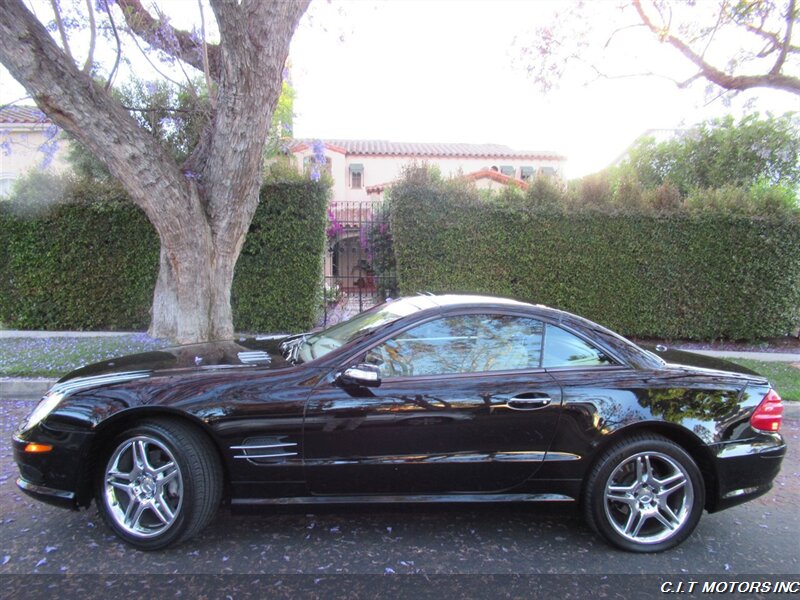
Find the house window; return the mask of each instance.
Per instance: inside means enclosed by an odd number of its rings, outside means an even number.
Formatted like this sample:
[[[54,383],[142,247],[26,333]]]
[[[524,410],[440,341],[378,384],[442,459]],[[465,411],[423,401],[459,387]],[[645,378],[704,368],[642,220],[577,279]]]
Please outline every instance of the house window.
[[[534,168],[531,166],[522,166],[520,170],[521,179],[526,181],[531,179],[534,174]]]
[[[512,166],[501,166],[500,169],[501,174],[502,174],[509,177],[514,177],[515,175],[515,168]]]
[[[14,183],[14,178],[9,176],[0,177],[0,197],[10,195],[13,189]]]
[[[352,164],[349,166],[350,180],[350,187],[353,189],[361,189],[363,186],[363,164]]]
[[[557,176],[557,172],[555,168],[551,167],[541,167],[539,171],[542,176],[550,178],[553,178]]]

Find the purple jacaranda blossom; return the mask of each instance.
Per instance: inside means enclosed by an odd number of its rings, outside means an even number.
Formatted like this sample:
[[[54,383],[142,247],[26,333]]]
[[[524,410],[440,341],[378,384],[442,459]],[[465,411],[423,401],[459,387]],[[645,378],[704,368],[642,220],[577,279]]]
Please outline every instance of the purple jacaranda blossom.
[[[204,39],[203,38],[202,30],[197,28],[193,26],[189,34],[190,38],[194,43],[199,45],[203,44]]]
[[[325,147],[324,143],[320,140],[315,140],[312,144],[312,148],[314,155],[314,157],[317,163],[325,164],[325,157],[324,150],[325,152]]]
[[[39,146],[38,150],[44,155],[41,163],[41,168],[46,169],[51,165],[59,148],[58,137],[60,130],[56,125],[52,124],[45,129],[44,133],[46,140]]]
[[[321,140],[317,139],[312,143],[312,147],[314,162],[313,162],[310,176],[313,181],[318,182],[320,179],[322,169],[326,166],[325,145]]]
[[[768,146],[757,143],[752,144],[750,149],[754,154],[760,158],[765,160],[770,158],[771,152],[770,148]]]
[[[4,156],[10,156],[12,153],[12,143],[7,139],[3,139],[0,143],[0,149]]]
[[[116,0],[96,0],[95,7],[97,11],[105,11],[107,12],[110,8],[116,4]]]

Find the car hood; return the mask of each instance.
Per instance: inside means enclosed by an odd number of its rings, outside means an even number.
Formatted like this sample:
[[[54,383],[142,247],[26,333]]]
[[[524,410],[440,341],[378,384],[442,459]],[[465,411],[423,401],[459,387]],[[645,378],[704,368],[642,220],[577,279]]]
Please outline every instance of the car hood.
[[[286,334],[243,338],[235,340],[221,341],[177,346],[114,358],[84,366],[69,373],[60,379],[59,383],[82,377],[93,377],[134,372],[146,372],[161,373],[173,371],[203,371],[226,368],[234,369],[241,368],[277,369],[291,366],[286,361],[280,351],[280,343],[294,336]]]
[[[672,365],[737,373],[761,378],[762,376],[748,368],[726,360],[692,352],[668,348],[664,350],[658,350],[652,346],[641,346]]]

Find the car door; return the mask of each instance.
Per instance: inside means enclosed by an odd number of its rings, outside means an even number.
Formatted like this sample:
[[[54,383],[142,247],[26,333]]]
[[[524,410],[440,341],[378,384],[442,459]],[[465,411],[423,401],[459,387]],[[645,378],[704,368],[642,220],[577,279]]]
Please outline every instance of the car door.
[[[304,427],[304,463],[309,487],[314,494],[393,494],[486,493],[507,491],[532,476],[540,466],[556,430],[561,406],[561,389],[555,380],[541,366],[543,324],[537,320],[514,314],[461,313],[436,317],[386,337],[339,366],[339,371],[358,363],[368,363],[380,369],[380,387],[343,386],[333,373],[313,390],[308,403]]]

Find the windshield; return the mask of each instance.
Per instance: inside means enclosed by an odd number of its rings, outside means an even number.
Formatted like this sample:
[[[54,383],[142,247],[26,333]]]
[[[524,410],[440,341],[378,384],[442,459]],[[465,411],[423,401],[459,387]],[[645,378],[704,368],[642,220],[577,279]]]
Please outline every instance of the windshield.
[[[296,357],[298,362],[305,362],[319,358],[351,341],[368,334],[403,317],[424,309],[432,307],[436,305],[425,297],[412,297],[385,303],[359,314],[348,320],[334,325],[329,328],[304,338],[298,346]]]

